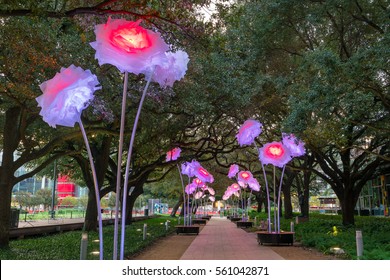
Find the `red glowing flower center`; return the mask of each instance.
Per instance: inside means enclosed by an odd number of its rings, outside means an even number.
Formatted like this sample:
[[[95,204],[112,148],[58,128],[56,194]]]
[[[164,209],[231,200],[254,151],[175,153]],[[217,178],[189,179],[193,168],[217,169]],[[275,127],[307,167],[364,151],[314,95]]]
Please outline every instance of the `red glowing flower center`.
[[[194,181],[196,184],[201,184],[202,182],[199,178],[195,178]]]
[[[136,52],[137,50],[141,50],[149,47],[152,45],[146,30],[139,26],[122,26],[115,30],[111,34],[111,41],[113,45],[127,52],[132,53]]]
[[[250,176],[251,175],[246,172],[243,172],[241,175],[242,178],[245,179],[249,178]]]
[[[201,168],[200,167],[199,171],[202,175],[207,176],[209,176],[209,174],[205,169]]]
[[[284,153],[284,150],[282,146],[280,145],[270,145],[266,150],[266,154],[271,157],[278,158],[282,157]]]

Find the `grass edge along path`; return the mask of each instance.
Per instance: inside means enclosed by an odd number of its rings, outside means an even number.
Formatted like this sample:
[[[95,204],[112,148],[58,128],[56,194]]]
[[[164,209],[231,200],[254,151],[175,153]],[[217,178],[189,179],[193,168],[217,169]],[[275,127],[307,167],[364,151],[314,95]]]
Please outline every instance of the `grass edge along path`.
[[[80,259],[80,247],[82,231],[70,231],[61,233],[10,241],[9,249],[0,249],[0,260],[76,260]],[[125,249],[125,255],[132,255],[147,247],[158,239],[173,233],[175,229],[178,219],[167,216],[160,216],[160,217],[134,222],[130,225],[126,226]],[[104,227],[103,231],[104,241],[104,259],[112,260],[114,225]],[[99,245],[97,232],[88,232],[88,249],[87,260],[99,260]],[[143,239],[143,234],[144,224],[148,225],[146,239]],[[166,222],[168,221],[168,229],[166,229]]]

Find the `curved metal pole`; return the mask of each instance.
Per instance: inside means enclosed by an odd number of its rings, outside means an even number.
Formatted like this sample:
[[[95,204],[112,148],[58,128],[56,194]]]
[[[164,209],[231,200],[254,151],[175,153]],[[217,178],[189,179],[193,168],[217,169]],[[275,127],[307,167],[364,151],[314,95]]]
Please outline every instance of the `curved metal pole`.
[[[286,165],[283,166],[283,167],[281,176],[280,181],[278,193],[278,209],[277,214],[278,216],[277,221],[278,219],[277,226],[277,231],[279,234],[280,230],[280,207],[281,195],[281,191],[283,180],[284,173]]]
[[[274,216],[274,229],[276,233],[277,231],[277,213],[275,205],[276,199],[276,169],[274,165],[273,168],[273,186],[274,206],[273,212]]]
[[[121,233],[120,256],[120,260],[123,260],[124,256],[124,246],[126,213],[126,209],[128,190],[128,180],[130,168],[131,159],[135,136],[139,118],[142,108],[143,103],[146,96],[147,90],[151,81],[154,72],[154,68],[148,80],[143,92],[138,109],[134,123],[130,141],[127,157],[125,176],[124,180],[122,210],[122,216]]]
[[[88,155],[91,167],[94,185],[97,208],[98,215],[99,237],[100,260],[103,260],[103,230],[102,219],[100,201],[100,195],[99,191],[97,178],[91,150],[88,141],[84,127],[80,118],[78,122],[83,136],[84,141],[86,145]]]
[[[271,218],[270,201],[269,191],[268,182],[266,174],[264,165],[262,163],[263,175],[265,180],[266,188],[267,199],[268,207],[268,232],[271,232]]]
[[[184,182],[183,177],[179,166],[177,163],[177,166],[179,173],[181,181],[183,192],[183,224],[185,227],[185,221],[186,209],[184,208],[186,208],[185,204],[186,206],[185,190]]]
[[[116,260],[118,256],[118,245],[119,223],[119,207],[121,183],[121,172],[122,160],[123,146],[124,132],[125,122],[126,100],[127,95],[128,77],[128,73],[129,72],[125,71],[124,76],[124,80],[122,100],[121,117],[120,128],[119,141],[118,152],[116,186],[116,190],[115,213],[114,236],[113,260]]]

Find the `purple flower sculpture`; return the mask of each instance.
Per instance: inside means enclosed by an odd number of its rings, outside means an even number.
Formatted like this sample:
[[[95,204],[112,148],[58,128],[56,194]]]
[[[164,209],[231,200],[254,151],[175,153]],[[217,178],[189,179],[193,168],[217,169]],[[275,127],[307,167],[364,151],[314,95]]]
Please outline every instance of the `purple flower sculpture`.
[[[128,72],[136,74],[145,73],[149,70],[151,66],[162,65],[167,63],[167,58],[165,53],[170,48],[163,40],[159,33],[154,32],[139,26],[141,20],[134,22],[121,19],[113,19],[109,18],[106,24],[100,24],[95,26],[96,41],[89,44],[96,50],[95,57],[100,65],[109,64],[116,66],[122,72]]]
[[[280,142],[271,142],[273,143],[268,143],[263,146],[263,147],[259,149],[259,158],[263,165],[271,164],[278,167],[282,167],[286,165],[291,159],[291,157],[289,149]]]
[[[305,154],[306,153],[304,145],[305,145],[304,142],[296,138],[294,134],[289,134],[283,133],[282,136],[282,143],[287,147],[290,152],[291,157],[299,157]]]
[[[162,88],[168,87],[173,87],[174,82],[181,80],[185,76],[187,69],[187,65],[189,61],[189,58],[187,53],[183,51],[178,51],[174,53],[170,52],[165,53],[167,62],[156,66],[154,73],[152,77],[152,81],[159,83]],[[146,76],[147,78],[152,74],[147,72]],[[149,72],[152,72],[151,68]]]
[[[181,150],[180,148],[175,148],[171,150],[166,153],[166,162],[177,160],[180,156]]]
[[[235,177],[239,170],[239,168],[237,164],[232,164],[229,169],[228,176],[228,178],[232,178]]]
[[[238,142],[240,146],[246,145],[250,145],[254,142],[255,138],[259,136],[262,131],[262,124],[259,122],[255,120],[248,120],[244,122],[244,123],[240,128],[238,133],[236,136]]]
[[[72,65],[67,68],[61,68],[60,73],[58,73],[51,79],[42,83],[40,87],[43,93],[42,95],[36,98],[38,103],[41,108],[40,114],[43,118],[43,120],[53,127],[57,125],[72,127],[74,127],[75,123],[80,121],[80,117],[83,110],[88,106],[90,101],[94,98],[93,94],[96,90],[101,88],[96,76],[89,70],[83,70],[82,68]]]

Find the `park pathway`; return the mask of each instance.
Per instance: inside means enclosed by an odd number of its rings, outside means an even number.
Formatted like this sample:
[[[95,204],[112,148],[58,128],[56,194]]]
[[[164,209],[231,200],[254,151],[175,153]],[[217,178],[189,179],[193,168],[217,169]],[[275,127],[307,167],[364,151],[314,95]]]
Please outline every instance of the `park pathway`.
[[[256,234],[247,232],[242,229],[236,227],[236,224],[232,222],[225,217],[221,217],[213,216],[207,224],[189,246],[180,259],[183,260],[284,260],[281,256],[273,251],[272,249],[266,246],[261,246],[257,243]]]

